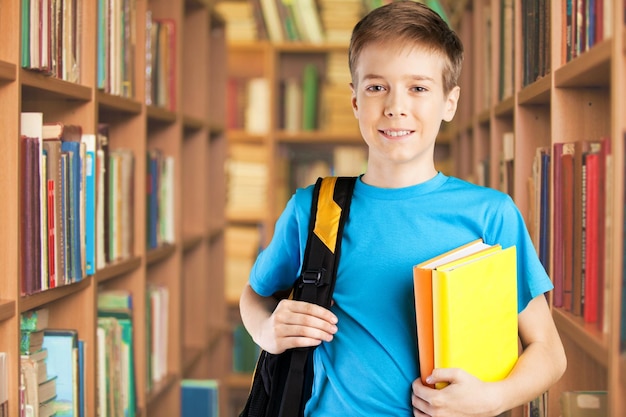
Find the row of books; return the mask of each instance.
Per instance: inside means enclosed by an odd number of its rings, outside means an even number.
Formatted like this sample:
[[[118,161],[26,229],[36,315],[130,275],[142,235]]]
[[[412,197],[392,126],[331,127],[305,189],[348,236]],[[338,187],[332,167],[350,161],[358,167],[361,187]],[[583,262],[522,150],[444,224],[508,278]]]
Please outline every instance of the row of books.
[[[133,340],[133,306],[131,293],[124,290],[100,290],[98,295],[97,360],[96,366],[97,372],[97,415],[104,417],[135,417],[137,410],[135,371],[135,352]]]
[[[225,235],[225,298],[230,302],[236,303],[248,279],[251,268],[259,252],[261,245],[261,231],[259,226],[251,225],[230,225],[226,228]]]
[[[23,170],[20,180],[22,216],[21,229],[21,291],[24,295],[79,281],[110,263],[132,256],[134,240],[135,154],[129,149],[110,149],[109,127],[101,123],[96,134],[83,133],[81,126],[56,122],[45,122],[42,112],[23,112],[21,120],[21,158]],[[174,158],[152,148],[147,155],[147,248],[154,248],[163,243],[174,241]]]
[[[606,0],[566,0],[562,2],[563,29],[563,37],[562,54],[565,61],[569,61],[592,47],[603,40],[612,36],[612,12],[613,2]]]
[[[554,242],[552,246],[554,263],[552,270],[555,288],[553,302],[555,307],[561,308],[583,318],[586,323],[593,323],[601,330],[606,332],[607,298],[605,258],[607,243],[612,225],[611,215],[612,181],[611,183],[612,158],[609,137],[595,140],[581,141],[570,143],[554,143],[550,159],[553,166],[554,214],[552,220]]]
[[[57,415],[65,415],[79,417],[85,417],[85,344],[78,336],[78,332],[74,329],[48,328],[49,311],[45,308],[39,308],[22,314],[20,322],[20,329],[22,336],[22,342],[20,348],[20,410],[21,416],[46,417]]]
[[[129,256],[132,252],[132,240],[134,165],[134,154],[128,150],[109,150],[108,126],[101,125],[97,134],[84,134],[81,126],[54,122],[44,122],[42,112],[23,112],[21,120],[21,157],[23,170],[21,177],[21,202],[22,206],[21,239],[22,294],[28,294],[81,280],[112,261]]]
[[[559,397],[560,417],[604,417],[608,416],[608,391],[562,391]],[[546,392],[529,403],[525,408],[525,417],[548,417],[548,398],[549,393]]]
[[[55,77],[72,82],[78,82],[80,78],[80,58],[81,34],[79,29],[82,12],[81,2],[77,0],[21,0],[22,14],[21,37],[21,66],[28,69],[36,70]]]
[[[175,230],[174,226],[175,222],[174,214],[175,188],[174,184],[175,170],[175,161],[173,157],[166,154],[158,149],[149,149],[147,156],[147,188],[146,192],[147,220],[146,225],[147,229],[146,236],[146,240],[147,248],[153,249],[165,243],[173,243],[175,239]],[[132,225],[128,225],[130,229]]]
[[[145,98],[146,104],[164,108],[174,111],[176,107],[176,57],[177,27],[174,19],[153,17],[152,12],[148,11],[146,15],[146,73]]]
[[[136,0],[98,0],[97,5],[98,9],[97,20],[97,87],[107,93],[127,97],[134,97],[135,57]]]

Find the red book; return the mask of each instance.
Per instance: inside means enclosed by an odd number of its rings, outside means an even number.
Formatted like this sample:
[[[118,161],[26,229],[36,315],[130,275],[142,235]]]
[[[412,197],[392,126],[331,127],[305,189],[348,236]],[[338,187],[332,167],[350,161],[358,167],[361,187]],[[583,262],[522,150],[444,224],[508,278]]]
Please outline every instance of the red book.
[[[574,269],[574,245],[573,247],[574,224],[574,152],[572,144],[564,144],[564,149],[561,157],[562,167],[562,175],[561,196],[562,200],[563,260],[563,308],[568,311],[572,311],[572,296]]]
[[[55,253],[56,239],[55,218],[56,214],[55,207],[55,183],[51,179],[47,181],[47,193],[48,241],[48,260],[49,282],[49,288],[53,288],[56,287],[56,264]]]
[[[585,240],[584,294],[583,315],[584,321],[588,323],[594,323],[598,320],[599,280],[599,265],[602,261],[598,258],[600,213],[599,208],[599,171],[600,155],[597,153],[589,153],[584,156],[585,164],[585,218],[584,216]]]

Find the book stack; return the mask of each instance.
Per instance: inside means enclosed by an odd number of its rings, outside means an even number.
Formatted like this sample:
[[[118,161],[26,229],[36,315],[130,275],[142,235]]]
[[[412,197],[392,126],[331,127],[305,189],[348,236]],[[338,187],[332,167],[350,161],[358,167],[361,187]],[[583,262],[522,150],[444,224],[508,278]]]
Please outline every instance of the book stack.
[[[333,132],[345,132],[358,134],[358,124],[353,111],[351,103],[351,91],[349,86],[351,81],[351,75],[347,64],[348,60],[347,53],[338,51],[328,53],[327,58],[326,76],[324,85],[321,93],[320,126],[322,130]]]
[[[254,41],[258,39],[264,39],[258,31],[258,26],[255,17],[255,2],[227,1],[219,1],[215,7],[217,12],[221,14],[226,21],[226,37],[229,42],[239,42]]]
[[[517,303],[517,265],[516,250],[514,246],[504,249],[499,245],[488,245],[478,239],[415,266],[413,270],[420,373],[423,384],[435,368],[460,368],[486,382],[501,380],[507,376],[517,361],[518,352]],[[443,388],[446,383],[438,383],[436,388]]]
[[[43,346],[45,332],[48,326],[49,318],[49,310],[45,308],[40,308],[23,313],[20,318],[20,328],[22,336],[22,341],[20,347],[20,373],[25,395],[22,400],[22,405],[27,413],[35,417],[48,417],[55,413],[54,402],[57,396],[57,375],[52,369],[49,373],[48,364],[48,350]]]
[[[363,15],[364,11],[362,0],[320,0],[320,13],[322,25],[324,28],[327,42],[347,45],[349,43],[353,28]]]
[[[230,218],[255,219],[262,218],[269,208],[267,200],[269,181],[269,168],[266,163],[266,151],[263,145],[243,144],[230,144],[229,149],[229,156],[226,162],[227,187],[226,194],[226,213]]]
[[[226,228],[225,235],[225,298],[230,302],[237,303],[240,295],[248,279],[250,271],[258,253],[261,243],[260,231],[258,227],[254,226],[236,225],[230,225]]]
[[[136,396],[133,333],[132,308],[132,297],[130,292],[125,290],[100,290],[98,294],[97,361],[96,373],[97,377],[97,404],[98,414],[102,416],[116,415],[130,417],[134,417],[136,413]]]

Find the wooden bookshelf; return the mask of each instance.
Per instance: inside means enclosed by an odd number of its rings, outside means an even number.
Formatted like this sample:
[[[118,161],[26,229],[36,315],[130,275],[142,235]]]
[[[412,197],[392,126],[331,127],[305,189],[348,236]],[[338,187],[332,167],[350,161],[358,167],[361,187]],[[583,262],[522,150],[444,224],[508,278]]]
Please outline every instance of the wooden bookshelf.
[[[0,0],[0,26],[5,34],[0,45],[0,159],[3,166],[0,182],[2,244],[0,248],[4,277],[0,282],[0,351],[8,353],[8,381],[0,381],[9,387],[9,416],[20,415],[19,388],[20,314],[44,306],[50,310],[49,328],[74,328],[86,345],[85,380],[86,416],[97,415],[97,296],[101,290],[118,289],[129,290],[133,298],[133,331],[137,408],[134,416],[174,416],[180,414],[180,381],[186,378],[224,378],[228,369],[223,359],[228,334],[224,332],[227,311],[223,296],[224,202],[225,189],[223,167],[226,146],[224,102],[227,53],[224,22],[215,10],[215,2],[203,0],[136,0],[132,11],[135,43],[131,61],[134,71],[128,82],[133,88],[130,94],[124,95],[99,88],[98,65],[98,1],[78,0],[80,7],[78,64],[80,73],[79,82],[72,82],[22,67],[21,1]],[[108,125],[110,150],[129,149],[134,158],[130,231],[133,236],[129,256],[113,261],[77,282],[27,295],[21,295],[21,281],[20,224],[24,216],[21,203],[20,114],[25,111],[42,112],[44,122],[58,121],[82,126],[83,133],[97,134],[100,123]],[[147,151],[156,149],[173,159],[173,239],[150,249],[147,243]],[[147,11],[156,19],[171,19],[175,26],[172,50],[173,76],[169,79],[174,106],[166,107],[147,103]],[[167,344],[166,375],[159,381],[149,381],[150,359],[146,353],[150,347],[146,298],[152,285],[164,286],[169,291]]]
[[[546,212],[551,222],[543,232],[549,237],[547,267],[552,278],[562,277],[556,265],[555,242],[559,238],[553,220],[560,214],[555,206],[555,193],[561,191],[554,183],[554,145],[558,143],[579,142],[610,138],[610,157],[605,184],[606,201],[604,253],[605,307],[601,312],[603,327],[564,306],[555,306],[555,293],[550,296],[553,315],[566,349],[568,368],[564,376],[548,393],[548,416],[560,416],[559,396],[565,390],[609,390],[609,416],[620,416],[626,414],[626,380],[624,362],[624,336],[622,332],[626,300],[622,299],[624,260],[624,161],[626,69],[624,3],[619,1],[603,2],[606,19],[601,24],[604,29],[611,28],[602,38],[568,58],[564,49],[566,42],[566,18],[563,14],[561,2],[547,2],[546,9],[534,11],[539,18],[534,24],[545,18],[548,35],[544,48],[531,48],[534,38],[525,36],[522,11],[531,4],[517,0],[512,2],[516,30],[509,48],[514,55],[513,94],[505,97],[498,95],[499,81],[506,75],[501,72],[503,39],[502,8],[506,2],[494,0],[470,0],[460,15],[458,31],[466,48],[466,60],[460,85],[466,101],[460,107],[452,127],[455,175],[474,181],[481,176],[477,167],[486,159],[489,167],[488,186],[499,188],[502,137],[505,132],[514,132],[513,190],[508,190],[520,209],[536,242],[541,242],[535,222],[539,214],[529,187],[537,147],[551,149],[550,198]],[[532,66],[533,52],[544,52],[538,62],[549,62],[549,71],[530,82],[525,82],[523,72]],[[491,21],[489,32],[484,30],[487,19]],[[484,77],[486,70],[496,76]],[[526,411],[514,410],[519,415]]]

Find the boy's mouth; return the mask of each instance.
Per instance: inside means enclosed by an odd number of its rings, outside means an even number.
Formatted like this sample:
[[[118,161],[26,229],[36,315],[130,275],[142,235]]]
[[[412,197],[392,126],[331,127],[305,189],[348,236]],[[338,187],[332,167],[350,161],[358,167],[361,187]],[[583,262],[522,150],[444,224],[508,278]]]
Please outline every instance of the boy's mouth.
[[[409,135],[414,132],[410,130],[380,130],[380,132],[387,136],[394,137],[401,137]]]

